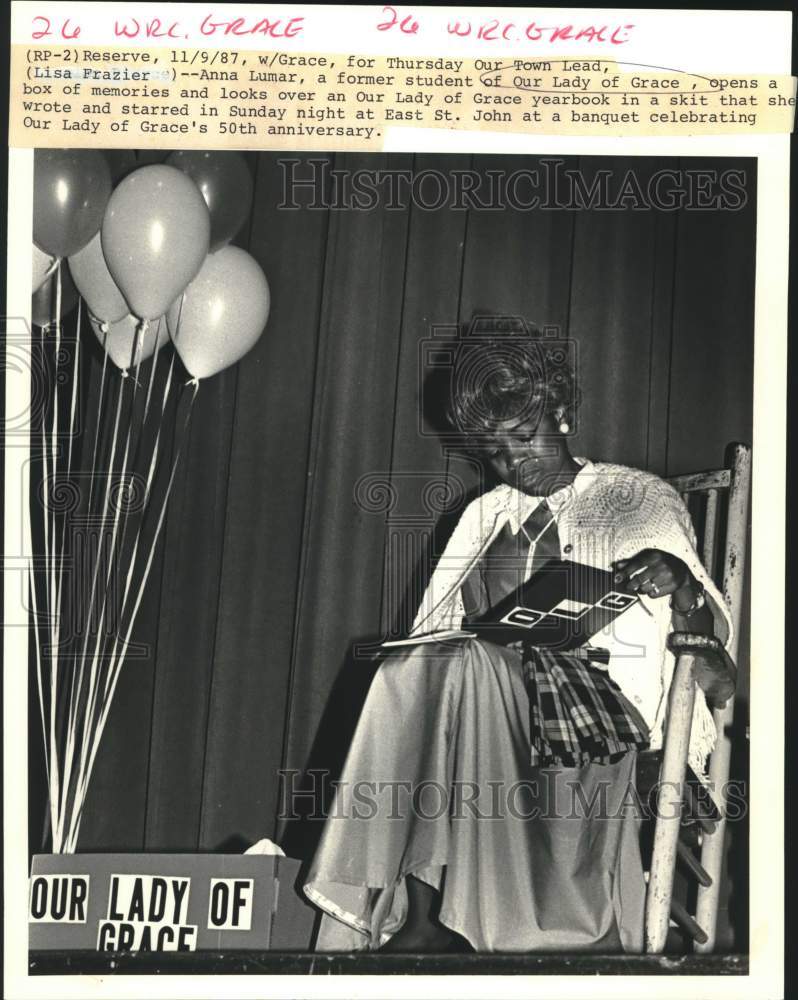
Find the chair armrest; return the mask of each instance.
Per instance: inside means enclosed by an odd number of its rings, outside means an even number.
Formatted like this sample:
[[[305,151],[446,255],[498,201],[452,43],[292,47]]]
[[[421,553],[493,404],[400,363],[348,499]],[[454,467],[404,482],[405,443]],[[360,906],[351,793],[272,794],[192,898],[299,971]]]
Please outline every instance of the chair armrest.
[[[700,633],[673,631],[668,638],[668,647],[675,655],[690,654],[696,658],[694,673],[695,680],[705,693],[712,706],[722,708],[735,691],[737,676],[737,669],[734,662],[720,641],[716,637]]]

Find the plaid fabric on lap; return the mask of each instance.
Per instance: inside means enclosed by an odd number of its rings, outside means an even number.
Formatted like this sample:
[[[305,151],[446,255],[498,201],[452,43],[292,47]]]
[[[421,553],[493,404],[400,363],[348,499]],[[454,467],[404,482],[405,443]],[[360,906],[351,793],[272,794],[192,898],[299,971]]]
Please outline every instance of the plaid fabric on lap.
[[[606,672],[596,667],[578,650],[565,653],[528,646],[524,651],[525,684],[530,704],[530,725],[531,763],[536,766],[580,767],[590,763],[612,763],[631,750],[645,750],[649,744],[649,736],[638,714]]]

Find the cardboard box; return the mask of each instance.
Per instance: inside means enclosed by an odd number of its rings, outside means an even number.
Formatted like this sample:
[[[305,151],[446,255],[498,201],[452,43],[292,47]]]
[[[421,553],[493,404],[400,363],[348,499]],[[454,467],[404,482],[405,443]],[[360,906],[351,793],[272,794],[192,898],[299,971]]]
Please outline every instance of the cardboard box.
[[[276,855],[106,854],[78,854],[74,855],[35,855],[32,864],[29,901],[30,949],[37,950],[158,951],[309,950],[316,912],[295,887],[300,861]]]

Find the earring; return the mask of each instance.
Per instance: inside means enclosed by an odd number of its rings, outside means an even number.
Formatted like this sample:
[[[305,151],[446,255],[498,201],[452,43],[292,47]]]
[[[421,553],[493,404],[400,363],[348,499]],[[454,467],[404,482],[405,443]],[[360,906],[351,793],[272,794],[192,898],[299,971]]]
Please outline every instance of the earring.
[[[566,434],[569,432],[570,428],[569,424],[563,419],[559,425],[559,430],[562,434]]]

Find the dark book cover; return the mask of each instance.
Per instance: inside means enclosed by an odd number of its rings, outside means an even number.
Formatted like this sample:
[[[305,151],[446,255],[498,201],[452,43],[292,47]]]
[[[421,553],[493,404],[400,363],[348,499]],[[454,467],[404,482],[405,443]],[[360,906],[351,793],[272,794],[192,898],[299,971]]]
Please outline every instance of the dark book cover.
[[[553,559],[546,561],[528,580],[479,619],[467,623],[464,628],[486,640],[500,644],[528,640],[530,644],[564,651],[582,646],[595,634],[606,627],[638,601],[637,595],[615,584],[613,572],[562,559]]]

